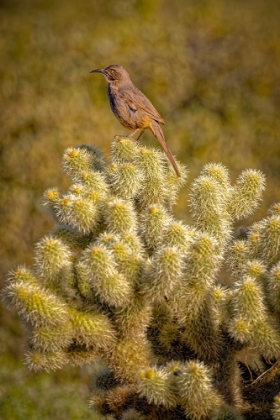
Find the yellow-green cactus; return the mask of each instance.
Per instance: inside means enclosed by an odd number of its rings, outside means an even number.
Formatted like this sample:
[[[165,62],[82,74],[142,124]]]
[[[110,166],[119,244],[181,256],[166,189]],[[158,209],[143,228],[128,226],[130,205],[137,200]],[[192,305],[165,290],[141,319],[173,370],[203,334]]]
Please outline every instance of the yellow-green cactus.
[[[234,222],[252,213],[259,203],[264,186],[264,176],[257,170],[245,170],[233,184],[227,169],[220,163],[206,165],[190,188],[190,210],[193,224],[187,225],[173,216],[172,208],[187,177],[187,169],[178,163],[182,177],[177,178],[163,152],[143,147],[128,138],[116,137],[112,143],[111,160],[107,165],[97,148],[85,145],[65,150],[62,166],[73,182],[68,191],[62,192],[57,188],[49,188],[44,195],[44,203],[57,225],[35,246],[35,263],[33,268],[20,267],[10,275],[3,291],[3,300],[17,310],[30,332],[24,362],[34,371],[58,369],[66,364],[81,366],[89,362],[95,366],[90,404],[101,420],[107,416],[120,420],[168,419],[189,420],[239,420],[268,418],[279,419],[279,369],[277,360],[280,356],[280,208],[278,203],[270,209],[267,219],[241,229],[235,234]],[[223,280],[228,277],[227,287]]]

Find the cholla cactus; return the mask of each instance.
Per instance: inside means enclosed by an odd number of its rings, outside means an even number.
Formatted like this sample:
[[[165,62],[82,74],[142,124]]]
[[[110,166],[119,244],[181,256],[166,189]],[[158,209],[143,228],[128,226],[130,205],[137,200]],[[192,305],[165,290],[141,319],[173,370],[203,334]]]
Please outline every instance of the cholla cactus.
[[[226,420],[280,418],[279,398],[280,314],[280,206],[275,205],[266,219],[248,228],[240,229],[238,235],[233,234],[235,221],[244,218],[256,208],[264,188],[264,177],[259,171],[246,170],[232,186],[227,169],[220,164],[208,164],[191,187],[190,204],[193,223],[190,227],[175,219],[171,212],[179,191],[187,177],[186,169],[180,165],[181,178],[177,177],[162,153],[152,149],[141,149],[138,144],[126,138],[116,138],[112,145],[112,162],[108,166],[97,149],[86,146],[65,150],[63,167],[74,183],[65,194],[54,188],[45,192],[45,204],[58,226],[35,247],[35,268],[20,267],[11,275],[3,292],[4,300],[18,311],[30,331],[29,345],[25,357],[28,367],[36,371],[58,369],[65,364],[78,365],[93,363],[95,367],[90,405],[101,417],[109,415],[116,419],[131,420],[157,419]],[[231,275],[231,287],[222,284],[226,266]]]

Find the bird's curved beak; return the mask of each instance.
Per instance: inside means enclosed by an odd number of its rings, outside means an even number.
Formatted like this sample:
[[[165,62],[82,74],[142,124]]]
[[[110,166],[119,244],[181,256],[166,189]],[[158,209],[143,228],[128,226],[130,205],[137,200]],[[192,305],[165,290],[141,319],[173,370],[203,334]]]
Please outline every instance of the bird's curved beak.
[[[97,69],[90,71],[90,73],[100,73],[104,74],[104,69]]]

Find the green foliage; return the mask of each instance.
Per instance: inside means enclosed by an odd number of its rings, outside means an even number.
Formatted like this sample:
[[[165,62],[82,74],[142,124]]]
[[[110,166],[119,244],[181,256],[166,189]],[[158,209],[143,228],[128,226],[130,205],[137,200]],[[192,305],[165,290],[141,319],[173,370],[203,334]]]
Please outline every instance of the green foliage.
[[[47,420],[51,419],[56,420],[83,420],[86,418],[90,420],[98,420],[99,418],[96,414],[89,412],[85,403],[87,389],[87,385],[84,379],[79,376],[79,381],[77,381],[77,374],[73,371],[63,378],[56,376],[44,373],[37,374],[27,373],[26,368],[21,362],[15,362],[11,357],[1,356],[0,361],[0,380],[1,384],[0,405],[0,416],[1,420],[39,420]]]
[[[277,395],[279,391],[279,359],[280,353],[279,312],[279,255],[280,234],[277,206],[273,206],[267,218],[234,236],[234,222],[254,211],[261,198],[265,181],[260,171],[245,170],[232,186],[228,170],[220,164],[207,164],[189,190],[193,225],[189,226],[175,219],[171,212],[175,198],[187,175],[186,169],[181,165],[182,179],[176,177],[164,154],[153,149],[143,149],[131,139],[117,137],[112,144],[112,163],[105,164],[101,154],[94,148],[83,146],[66,150],[63,157],[63,168],[73,181],[65,195],[54,188],[45,193],[45,205],[58,223],[51,234],[42,239],[35,247],[35,263],[33,269],[22,267],[12,273],[3,291],[4,302],[16,309],[28,327],[30,334],[24,362],[34,371],[59,369],[66,364],[80,366],[91,363],[95,366],[90,405],[100,417],[110,415],[116,419],[147,419],[166,418],[192,420],[233,420],[250,419],[253,412],[260,416],[270,413],[277,419]],[[232,287],[224,287],[222,274],[225,262],[232,276]],[[97,209],[93,216],[91,206],[81,206],[81,212],[73,212],[73,205],[85,199]],[[245,362],[252,351],[256,356],[258,370]],[[112,173],[118,166],[118,183]],[[85,230],[84,220],[94,220]],[[139,184],[135,173],[142,179]]]

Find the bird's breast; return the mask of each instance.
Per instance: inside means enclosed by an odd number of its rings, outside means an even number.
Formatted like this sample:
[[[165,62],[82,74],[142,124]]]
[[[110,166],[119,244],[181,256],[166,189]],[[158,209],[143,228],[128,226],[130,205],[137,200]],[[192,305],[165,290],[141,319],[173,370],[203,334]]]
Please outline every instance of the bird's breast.
[[[141,113],[139,113],[137,109],[130,107],[129,105],[123,96],[119,91],[117,87],[111,87],[109,84],[108,89],[108,93],[110,104],[111,109],[115,116],[119,121],[122,125],[132,130],[142,127],[141,119]]]

